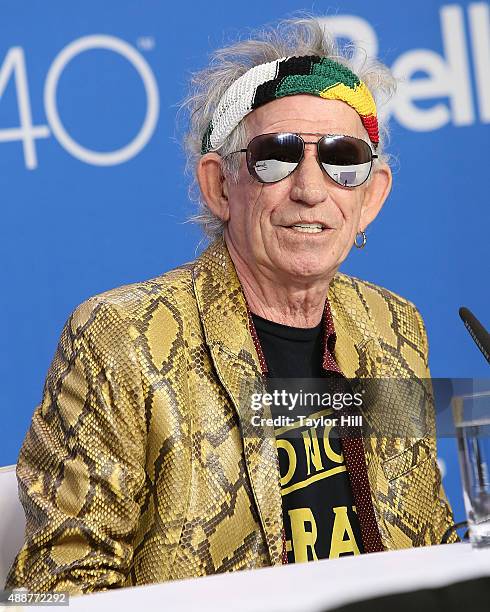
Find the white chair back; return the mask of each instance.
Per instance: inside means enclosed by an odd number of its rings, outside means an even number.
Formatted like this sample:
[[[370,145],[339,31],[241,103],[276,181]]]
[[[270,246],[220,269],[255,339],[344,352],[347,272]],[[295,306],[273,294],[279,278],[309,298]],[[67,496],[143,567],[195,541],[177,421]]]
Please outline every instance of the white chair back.
[[[0,590],[4,588],[6,578],[7,574],[16,555],[19,551],[23,543],[25,526],[25,516],[23,508],[19,500],[17,482],[14,466],[0,467]]]

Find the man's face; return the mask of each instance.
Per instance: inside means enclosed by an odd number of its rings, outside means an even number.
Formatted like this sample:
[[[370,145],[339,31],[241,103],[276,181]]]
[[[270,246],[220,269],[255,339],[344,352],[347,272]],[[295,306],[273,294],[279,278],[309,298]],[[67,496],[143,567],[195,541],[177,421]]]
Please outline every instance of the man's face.
[[[244,153],[242,157],[238,184],[227,181],[229,217],[224,236],[250,269],[259,269],[272,278],[309,282],[322,278],[328,279],[333,275],[352,247],[357,230],[364,229],[376,213],[366,213],[372,199],[370,192],[370,181],[356,188],[342,187],[329,178],[319,165],[316,156],[316,144],[306,144],[303,161],[290,176],[278,183],[262,184],[253,179],[248,172]],[[309,95],[294,95],[275,100],[253,111],[246,118],[249,140],[260,134],[275,132],[338,134],[349,135],[367,140],[367,134],[356,111],[342,101],[332,101]],[[303,233],[291,227],[299,223],[319,223],[327,228],[318,233]],[[305,136],[304,141],[316,141],[320,136]]]

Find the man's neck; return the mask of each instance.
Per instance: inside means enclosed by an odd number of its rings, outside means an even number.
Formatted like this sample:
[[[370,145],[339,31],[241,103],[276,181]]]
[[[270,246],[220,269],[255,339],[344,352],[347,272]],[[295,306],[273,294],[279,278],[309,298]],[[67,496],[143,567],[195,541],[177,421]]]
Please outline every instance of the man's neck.
[[[317,326],[322,318],[330,280],[323,279],[308,283],[300,279],[288,278],[278,278],[270,270],[259,268],[251,268],[234,248],[232,243],[226,241],[229,253],[234,265],[249,308],[251,312],[271,321],[298,328],[311,328]]]

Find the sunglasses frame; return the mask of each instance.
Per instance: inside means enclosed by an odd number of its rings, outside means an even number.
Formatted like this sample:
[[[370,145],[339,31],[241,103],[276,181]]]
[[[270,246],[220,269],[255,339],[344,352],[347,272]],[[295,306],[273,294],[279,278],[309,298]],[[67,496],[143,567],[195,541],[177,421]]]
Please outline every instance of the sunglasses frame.
[[[310,144],[316,144],[317,153],[316,158],[320,167],[325,173],[335,184],[347,189],[354,189],[360,186],[366,182],[371,174],[374,159],[378,159],[378,155],[373,152],[370,145],[364,140],[353,136],[341,134],[328,134],[304,132],[299,133],[291,132],[278,132],[270,133],[260,134],[251,139],[246,148],[228,153],[223,157],[236,153],[247,153],[247,157],[246,161],[249,174],[260,183],[265,184],[274,184],[286,179],[294,173],[304,159],[305,145]],[[343,185],[334,179],[327,171],[324,167],[320,159],[320,143],[323,138],[330,138],[335,137],[351,138],[364,143],[368,147],[371,154],[370,167],[369,172],[364,180],[359,185],[351,186]],[[286,176],[276,181],[263,181],[256,173],[250,163],[249,147],[254,140],[259,137],[279,134],[286,136],[293,135],[298,137],[302,143],[302,149],[301,156],[294,169]],[[321,136],[317,141],[305,141],[301,135],[312,136]]]

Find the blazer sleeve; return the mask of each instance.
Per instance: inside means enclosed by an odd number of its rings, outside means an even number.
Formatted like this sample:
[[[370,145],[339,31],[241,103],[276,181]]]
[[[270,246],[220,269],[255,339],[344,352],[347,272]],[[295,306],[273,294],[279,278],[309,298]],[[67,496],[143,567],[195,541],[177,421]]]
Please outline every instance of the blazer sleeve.
[[[435,541],[432,544],[440,544],[445,533],[454,523],[454,519],[451,507],[444,490],[442,483],[442,477],[437,462],[437,443],[435,435],[436,430],[435,421],[435,408],[433,404],[430,415],[431,423],[430,429],[434,432],[434,437],[431,441],[431,446],[433,442],[434,460],[434,469],[435,473],[434,484],[435,491],[433,513],[433,532]],[[430,379],[430,373],[428,359],[428,342],[426,329],[421,315],[417,308],[412,305],[414,310],[416,320],[418,326],[424,362],[425,370],[424,378]],[[459,541],[457,533],[453,532],[447,541],[451,543]]]
[[[42,402],[36,408],[17,463],[19,495],[26,517],[25,543],[16,558],[7,578],[6,588],[26,587],[32,591],[66,591],[77,594],[123,586],[130,569],[133,553],[132,543],[141,511],[136,499],[145,479],[144,465],[146,442],[146,430],[141,375],[135,350],[126,324],[115,306],[92,298],[75,309],[64,327],[44,384]]]

